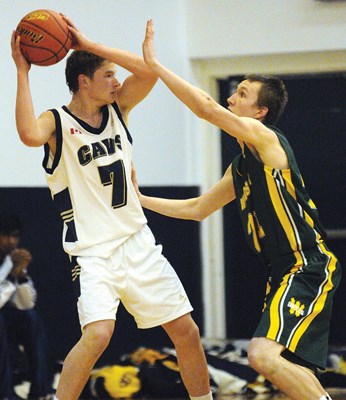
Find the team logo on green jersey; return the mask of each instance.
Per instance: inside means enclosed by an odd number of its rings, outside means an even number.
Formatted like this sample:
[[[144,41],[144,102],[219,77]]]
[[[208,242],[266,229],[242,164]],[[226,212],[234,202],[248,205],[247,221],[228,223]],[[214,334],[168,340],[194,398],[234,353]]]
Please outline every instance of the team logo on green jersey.
[[[290,314],[295,314],[296,317],[303,316],[304,314],[305,305],[301,304],[300,301],[296,300],[292,297],[287,306],[290,308]]]

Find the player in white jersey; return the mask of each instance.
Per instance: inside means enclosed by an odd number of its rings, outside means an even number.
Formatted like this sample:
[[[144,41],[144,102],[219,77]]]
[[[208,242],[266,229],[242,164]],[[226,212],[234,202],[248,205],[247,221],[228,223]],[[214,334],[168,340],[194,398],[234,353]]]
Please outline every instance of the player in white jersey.
[[[56,121],[56,149],[55,156],[51,155],[49,145],[45,145],[46,155],[44,161],[46,172],[47,181],[62,218],[65,222],[64,243],[64,248],[67,253],[74,256],[97,256],[104,257],[109,255],[113,249],[121,244],[130,236],[137,232],[147,222],[137,196],[132,185],[128,185],[131,180],[132,139],[125,125],[121,119],[121,115],[116,103],[102,107],[102,121],[100,127],[96,128],[83,122],[74,116],[66,106],[52,111]],[[81,63],[82,56],[87,62],[93,58],[89,53],[83,54],[76,52],[70,56],[68,64]],[[94,234],[97,226],[97,235]]]
[[[182,285],[173,268],[161,253],[161,246],[156,245],[137,197],[131,179],[131,164],[132,140],[127,128],[127,118],[129,111],[149,93],[157,79],[145,64],[142,58],[126,51],[95,43],[88,39],[65,17],[72,33],[74,51],[66,62],[66,80],[72,96],[71,102],[62,108],[46,111],[36,119],[30,92],[29,77],[30,66],[22,55],[20,48],[20,40],[13,32],[11,41],[12,53],[17,69],[16,123],[21,140],[28,146],[45,146],[45,156],[43,164],[54,202],[57,206],[64,222],[63,239],[64,250],[71,256],[74,266],[72,275],[79,294],[78,301],[78,310],[82,331],[82,337],[66,357],[56,394],[58,400],[70,400],[78,398],[96,362],[107,346],[114,331],[117,310],[120,300],[134,317],[139,328],[147,328],[162,325],[174,344],[176,349],[182,378],[191,398],[203,400],[211,399],[208,370],[198,328],[190,315],[192,308]],[[116,64],[128,70],[130,74],[121,85],[116,77]]]

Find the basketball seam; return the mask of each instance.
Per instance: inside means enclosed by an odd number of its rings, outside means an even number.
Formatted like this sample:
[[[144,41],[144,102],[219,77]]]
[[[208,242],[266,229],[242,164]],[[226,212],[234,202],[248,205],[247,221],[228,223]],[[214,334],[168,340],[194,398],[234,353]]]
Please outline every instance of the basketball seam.
[[[72,39],[70,35],[70,32],[67,27],[67,34],[66,36],[65,30],[62,25],[61,25],[59,21],[55,16],[54,14],[51,14],[51,12],[48,12],[49,14],[54,20],[58,26],[61,31],[65,34],[66,38],[65,42],[63,45],[58,39],[59,43],[61,43],[65,48],[65,45],[68,39]]]

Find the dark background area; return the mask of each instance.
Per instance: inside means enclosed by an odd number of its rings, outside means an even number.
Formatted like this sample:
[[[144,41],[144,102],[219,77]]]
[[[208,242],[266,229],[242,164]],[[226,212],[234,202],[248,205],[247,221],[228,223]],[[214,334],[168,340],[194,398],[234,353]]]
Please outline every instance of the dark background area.
[[[43,318],[49,339],[52,360],[63,360],[69,351],[79,338],[81,333],[78,319],[76,303],[72,286],[69,260],[62,248],[62,223],[54,207],[48,188],[0,188],[0,208],[15,213],[21,220],[23,224],[23,229],[20,246],[28,248],[32,252],[33,262],[29,268],[29,272],[35,283],[38,293],[37,309]],[[156,238],[157,242],[163,245],[163,253],[169,260],[179,276],[194,308],[192,315],[203,333],[203,317],[201,287],[201,273],[200,228],[198,222],[171,219],[154,213],[146,211],[148,222]],[[111,342],[108,348],[98,362],[97,366],[115,363],[119,357],[133,351],[141,346],[152,347],[171,346],[170,340],[161,327],[143,330],[138,330],[131,315],[121,305],[117,316],[116,329]],[[167,197],[184,198],[197,195],[198,189],[194,187],[175,187],[153,188],[147,187],[141,189],[144,194]]]
[[[346,159],[345,155],[346,141],[346,78],[344,74],[325,74],[321,75],[281,76],[287,86],[289,101],[278,125],[287,137],[295,153],[307,190],[318,208],[321,221],[326,229],[346,229],[346,211],[345,207],[346,189]],[[224,243],[227,316],[227,336],[231,338],[250,338],[255,329],[260,318],[267,276],[256,256],[247,247],[235,203],[224,207]],[[346,307],[346,274],[345,272],[340,285],[336,293],[331,324],[330,343],[337,345],[346,345],[346,339],[344,311]],[[225,171],[235,156],[240,153],[240,148],[236,141],[222,131],[222,170]],[[226,101],[243,77],[237,76],[219,82],[220,103],[226,106]],[[342,239],[330,239],[326,242],[339,258],[342,266],[346,266],[346,237]]]

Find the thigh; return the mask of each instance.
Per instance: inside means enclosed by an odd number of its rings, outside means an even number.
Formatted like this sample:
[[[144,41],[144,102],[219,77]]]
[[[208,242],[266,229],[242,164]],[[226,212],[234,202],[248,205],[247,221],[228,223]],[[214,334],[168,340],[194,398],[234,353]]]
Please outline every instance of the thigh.
[[[134,317],[139,328],[149,328],[162,325],[166,323],[174,320],[192,311],[192,307],[184,288],[180,280],[172,266],[162,253],[162,247],[155,244],[155,239],[149,228],[147,226],[124,245],[125,252],[126,264],[128,283],[126,294],[122,297],[122,301],[125,307]]]
[[[77,304],[80,323],[82,328],[94,322],[104,320],[115,320],[118,307],[122,282],[124,282],[121,272],[121,267],[116,251],[113,257],[114,264],[120,264],[116,267],[112,267],[112,261],[110,258],[88,257],[78,257],[77,260],[80,268],[79,281],[80,293]]]

